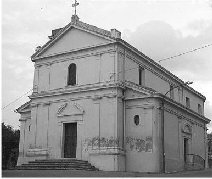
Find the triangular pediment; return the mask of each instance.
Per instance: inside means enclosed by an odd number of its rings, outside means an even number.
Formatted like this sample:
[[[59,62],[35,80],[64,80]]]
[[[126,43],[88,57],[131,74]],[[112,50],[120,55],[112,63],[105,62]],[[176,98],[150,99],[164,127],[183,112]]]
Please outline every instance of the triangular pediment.
[[[37,57],[40,56],[47,56],[54,55],[62,53],[69,52],[95,46],[105,44],[111,42],[112,40],[108,38],[94,33],[87,30],[82,29],[73,26],[68,29],[64,31],[53,40],[39,53]]]
[[[15,112],[22,113],[30,112],[31,111],[30,104],[31,101],[29,101],[25,103],[17,109],[16,108]]]
[[[68,103],[64,103],[64,104],[60,106],[57,113],[58,117],[67,116],[82,115],[84,114],[84,110],[83,109],[80,105],[76,103],[72,104]]]

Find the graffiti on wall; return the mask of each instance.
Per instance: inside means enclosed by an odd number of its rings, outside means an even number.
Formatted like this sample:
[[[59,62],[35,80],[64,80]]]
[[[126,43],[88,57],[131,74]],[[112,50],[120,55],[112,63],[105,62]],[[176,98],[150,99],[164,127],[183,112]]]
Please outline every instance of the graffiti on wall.
[[[99,137],[96,137],[92,138],[86,138],[84,142],[83,143],[83,149],[84,151],[88,151],[89,149],[94,150],[92,149],[105,148],[118,147],[119,145],[119,139],[117,138],[109,137],[111,138]]]
[[[103,149],[111,148],[115,148],[120,146],[120,142],[118,138],[114,138],[112,137],[108,138],[102,137],[94,137],[92,138],[86,138],[83,143],[83,149],[86,153],[89,150],[94,150],[100,148],[105,148]],[[152,140],[152,136],[143,137],[133,137],[129,136],[127,137],[126,138],[126,148],[128,151],[147,152],[152,152],[153,146]]]
[[[128,136],[127,138],[126,136],[126,144],[127,150],[141,152],[152,152],[153,145],[152,142],[152,137],[150,136],[145,137],[147,138],[133,137]]]

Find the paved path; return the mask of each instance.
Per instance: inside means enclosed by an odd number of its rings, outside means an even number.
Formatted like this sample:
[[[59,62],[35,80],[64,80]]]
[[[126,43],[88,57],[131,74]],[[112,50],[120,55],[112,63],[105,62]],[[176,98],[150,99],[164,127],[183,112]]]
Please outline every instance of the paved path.
[[[90,171],[70,170],[6,170],[2,171],[2,177],[212,177],[212,169],[206,169],[208,170],[196,171],[188,171],[176,173],[168,174],[155,174],[142,173],[122,172],[112,172],[94,171]]]

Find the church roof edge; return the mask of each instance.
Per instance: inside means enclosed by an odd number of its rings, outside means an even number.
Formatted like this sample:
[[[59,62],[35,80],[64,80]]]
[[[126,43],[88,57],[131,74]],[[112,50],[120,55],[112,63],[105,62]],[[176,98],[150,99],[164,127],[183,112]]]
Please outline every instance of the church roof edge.
[[[105,30],[101,28],[96,27],[96,26],[85,23],[81,21],[79,21],[79,18],[73,18],[74,14],[72,17],[72,21],[68,24],[65,27],[52,30],[52,35],[50,36],[49,37],[50,40],[41,47],[35,51],[35,53],[31,56],[32,62],[34,58],[41,53],[42,53],[45,48],[58,38],[70,28],[72,27],[76,27],[89,31],[93,32],[97,34],[108,38],[112,40],[115,40],[121,38],[121,32],[115,29],[111,29],[111,31]]]
[[[189,111],[187,112],[191,113],[196,116],[200,118],[208,124],[208,122],[209,124],[211,120],[203,115],[201,115],[193,110],[184,106],[184,105],[168,97],[161,93],[156,93],[155,92],[154,97],[158,97],[166,101],[167,102],[171,103],[179,107],[184,110]]]
[[[78,27],[95,33],[100,35],[111,39],[114,40],[119,43],[130,49],[146,59],[148,62],[152,64],[165,73],[173,78],[181,84],[186,88],[196,94],[203,99],[206,100],[206,97],[191,87],[185,84],[186,83],[168,70],[163,67],[158,63],[147,56],[140,51],[136,48],[131,45],[121,38],[121,32],[115,29],[111,29],[111,31],[105,30],[89,24],[79,21],[79,19],[77,15],[73,15],[72,18],[71,22],[65,26],[65,27],[52,30],[52,36],[49,36],[50,40],[36,51],[31,57],[32,62],[34,58],[35,58],[47,48],[51,43],[58,38],[70,28],[73,27]]]
[[[20,111],[26,108],[29,107],[29,106],[31,102],[31,100],[27,102],[20,106],[19,108],[15,109],[15,112],[20,113],[23,111]]]
[[[163,67],[158,63],[144,54],[136,48],[131,45],[122,39],[116,39],[116,41],[120,43],[126,47],[127,47],[138,54],[143,57],[150,63],[151,63],[162,71],[169,75],[170,76],[183,85],[183,86],[191,91],[196,94],[203,99],[206,100],[206,97],[199,92],[195,90],[191,87],[185,84],[185,82],[172,73],[170,71]]]

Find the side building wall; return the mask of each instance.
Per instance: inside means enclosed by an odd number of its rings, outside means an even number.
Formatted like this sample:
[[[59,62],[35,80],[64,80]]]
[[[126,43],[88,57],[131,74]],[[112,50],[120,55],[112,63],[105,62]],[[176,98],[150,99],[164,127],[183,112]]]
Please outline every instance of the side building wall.
[[[141,99],[127,100],[126,105],[126,171],[135,172],[161,172],[161,120],[158,109],[159,104],[157,100],[151,99],[145,99]]]
[[[198,155],[204,159],[205,161],[206,157],[205,132],[205,124],[202,122],[197,118],[192,116],[185,112],[170,105],[166,104],[165,103],[164,116],[164,130],[165,128],[164,134],[165,139],[164,137],[165,144],[164,142],[165,150],[165,168],[166,172],[170,172],[181,171],[185,169],[185,168],[186,161],[188,157],[187,155],[185,160],[185,158],[184,154],[191,154]],[[187,144],[184,143],[187,142]]]
[[[139,84],[139,68],[142,68],[141,79],[142,77],[141,84],[141,85],[147,87],[151,88],[160,93],[172,98],[173,100],[182,104],[186,107],[186,98],[187,96],[190,100],[190,107],[188,107],[194,111],[199,113],[198,106],[198,104],[201,105],[201,109],[202,111],[200,114],[204,115],[204,99],[186,88],[175,79],[161,70],[157,68],[153,65],[147,62],[146,60],[127,49],[121,46],[118,46],[118,63],[120,67],[118,69],[118,79],[121,81],[130,81]],[[173,92],[170,93],[170,86],[174,86]],[[171,96],[171,93],[173,93],[173,96]]]

